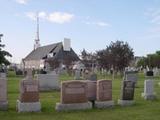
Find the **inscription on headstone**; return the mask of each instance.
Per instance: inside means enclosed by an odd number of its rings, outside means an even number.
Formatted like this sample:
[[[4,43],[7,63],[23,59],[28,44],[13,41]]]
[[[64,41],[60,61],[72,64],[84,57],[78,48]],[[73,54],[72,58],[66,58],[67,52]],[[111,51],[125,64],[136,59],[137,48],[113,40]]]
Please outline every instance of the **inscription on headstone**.
[[[98,80],[97,85],[97,101],[108,101],[112,100],[112,81],[110,80]]]
[[[133,100],[134,98],[134,93],[135,83],[131,81],[123,81],[122,90],[122,94],[121,99],[124,100]]]
[[[38,81],[36,80],[23,80],[22,82],[21,80],[20,87],[20,101],[23,102],[38,102],[39,100],[39,92],[38,88],[39,90],[38,85]]]
[[[70,82],[66,81],[68,82],[63,82],[61,85],[61,103],[67,104],[70,103],[84,103],[88,101],[87,96],[87,84],[86,82],[76,81],[68,81]]]

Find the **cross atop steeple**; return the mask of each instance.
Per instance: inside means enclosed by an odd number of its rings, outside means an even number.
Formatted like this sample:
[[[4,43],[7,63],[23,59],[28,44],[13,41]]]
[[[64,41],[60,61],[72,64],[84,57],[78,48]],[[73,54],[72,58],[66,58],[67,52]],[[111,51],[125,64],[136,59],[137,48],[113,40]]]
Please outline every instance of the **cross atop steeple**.
[[[37,19],[37,28],[36,37],[34,45],[34,50],[38,48],[39,46],[40,48],[40,44],[39,33],[39,13],[37,11],[37,17],[36,15]]]

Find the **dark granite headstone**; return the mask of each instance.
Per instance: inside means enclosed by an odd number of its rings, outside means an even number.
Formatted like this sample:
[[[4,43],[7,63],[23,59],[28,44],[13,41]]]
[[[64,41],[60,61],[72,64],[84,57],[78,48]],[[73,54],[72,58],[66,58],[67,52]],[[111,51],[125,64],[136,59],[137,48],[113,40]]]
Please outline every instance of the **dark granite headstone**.
[[[153,76],[154,75],[153,71],[147,71],[146,74],[146,76]]]
[[[131,81],[123,81],[122,90],[121,100],[133,100],[134,98],[134,93],[135,83]]]

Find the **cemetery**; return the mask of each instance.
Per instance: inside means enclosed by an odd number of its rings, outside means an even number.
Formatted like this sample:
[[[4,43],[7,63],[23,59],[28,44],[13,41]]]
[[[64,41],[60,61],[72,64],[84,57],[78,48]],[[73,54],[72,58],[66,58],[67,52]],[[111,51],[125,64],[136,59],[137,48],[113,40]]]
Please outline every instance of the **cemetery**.
[[[135,1],[124,0],[110,1],[104,0],[100,1],[96,0],[77,1],[73,0],[2,0],[0,10],[1,14],[0,25],[1,29],[0,34],[0,120],[160,120],[160,50],[159,46],[160,34],[160,0],[143,1],[133,0]]]
[[[144,90],[144,84],[146,77],[142,72],[138,73],[138,78],[137,83],[139,87],[131,88],[134,87],[134,82],[123,81],[123,77],[119,76],[115,76],[115,80],[109,81],[113,76],[109,75],[104,78],[97,72],[97,78],[98,78],[97,82],[88,80],[73,80],[75,76],[69,76],[68,74],[64,74],[60,75],[60,79],[62,88],[62,92],[55,90],[44,92],[39,92],[39,97],[37,91],[37,87],[33,86],[37,84],[36,81],[32,84],[30,80],[26,81],[28,79],[32,79],[31,75],[25,78],[22,76],[16,76],[12,71],[7,75],[8,95],[8,106],[5,111],[1,110],[0,115],[4,120],[8,120],[11,116],[13,120],[19,119],[23,119],[27,117],[37,119],[70,119],[75,119],[73,117],[78,117],[77,119],[87,118],[88,120],[93,119],[97,117],[103,120],[107,118],[113,119],[120,120],[124,118],[128,120],[133,120],[135,115],[138,118],[144,118],[149,119],[154,118],[159,118],[159,114],[155,114],[159,112],[159,110],[160,100],[160,91],[159,93],[160,88],[158,84],[160,77],[154,77],[154,92],[156,92],[156,99],[146,100],[140,95]],[[20,89],[23,89],[23,86],[27,84],[29,92],[25,91],[21,93],[19,91],[19,84],[22,85]],[[28,109],[24,108],[28,101],[33,106]],[[20,110],[18,112],[16,107],[17,105],[22,106]],[[86,89],[87,86],[90,86],[90,90],[88,90],[93,92],[87,92]],[[129,92],[122,91],[126,88],[129,89]],[[95,100],[95,104],[92,108],[92,101]],[[83,85],[83,89],[79,86]],[[27,97],[30,93],[31,97]],[[34,114],[34,108],[36,112]],[[16,100],[19,98],[19,101]],[[26,105],[27,107],[30,105]],[[94,85],[97,84],[97,86]]]

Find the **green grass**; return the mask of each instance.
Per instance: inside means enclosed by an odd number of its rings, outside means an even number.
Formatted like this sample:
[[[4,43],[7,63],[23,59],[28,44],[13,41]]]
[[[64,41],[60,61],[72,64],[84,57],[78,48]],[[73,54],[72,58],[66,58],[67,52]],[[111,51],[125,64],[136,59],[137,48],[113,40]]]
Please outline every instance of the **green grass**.
[[[40,113],[17,113],[16,110],[16,101],[19,95],[19,81],[23,78],[21,77],[17,77],[12,73],[10,73],[8,77],[8,95],[9,107],[8,111],[1,111],[0,114],[0,120],[58,120],[109,120],[159,120],[160,118],[160,86],[158,86],[159,78],[155,78],[155,90],[157,94],[157,100],[151,101],[145,101],[142,97],[141,99],[141,94],[143,91],[144,78],[142,74],[139,74],[139,77],[138,86],[135,91],[135,100],[136,104],[132,106],[126,107],[121,107],[117,105],[115,107],[108,109],[96,109],[81,111],[60,112],[55,112],[55,105],[57,101],[58,103],[60,99],[60,95],[59,92],[55,91],[51,92],[41,92],[40,95],[40,100],[42,104],[42,112]],[[113,99],[117,104],[117,100],[120,96],[120,90],[122,77],[121,79],[118,75],[114,81],[113,79]],[[67,80],[71,80],[74,78],[65,74],[60,77],[61,81]],[[98,76],[100,80],[101,79],[111,79],[111,76]]]

